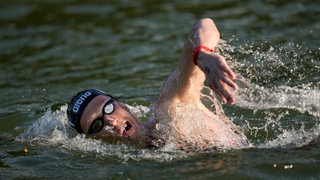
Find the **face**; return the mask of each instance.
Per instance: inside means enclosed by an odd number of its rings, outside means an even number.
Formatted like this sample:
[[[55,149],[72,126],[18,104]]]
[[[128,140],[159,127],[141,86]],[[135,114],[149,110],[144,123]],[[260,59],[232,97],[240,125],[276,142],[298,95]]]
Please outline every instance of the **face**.
[[[138,137],[138,134],[140,130],[140,126],[138,122],[134,116],[130,112],[126,105],[116,100],[111,97],[102,95],[98,95],[90,101],[84,111],[80,121],[81,126],[85,134],[91,134],[95,136],[100,138],[117,137],[129,137],[134,139]]]

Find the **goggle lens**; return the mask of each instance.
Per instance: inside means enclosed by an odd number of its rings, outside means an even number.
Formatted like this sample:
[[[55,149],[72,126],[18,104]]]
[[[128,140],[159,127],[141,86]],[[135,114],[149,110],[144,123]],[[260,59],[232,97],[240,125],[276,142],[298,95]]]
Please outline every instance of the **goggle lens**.
[[[104,125],[104,121],[103,116],[99,118],[98,118],[95,120],[94,120],[89,129],[88,133],[91,134],[100,132],[103,129]],[[111,99],[107,102],[106,103],[104,107],[103,108],[102,114],[105,115],[109,115],[113,113],[115,109],[115,103],[113,98]]]
[[[102,129],[104,125],[103,120],[102,118],[99,118],[95,120],[94,121],[91,125],[88,132],[89,134],[96,133],[100,132]]]
[[[115,108],[114,100],[112,99],[110,100],[106,103],[106,104],[103,109],[103,114],[109,115],[112,114]]]

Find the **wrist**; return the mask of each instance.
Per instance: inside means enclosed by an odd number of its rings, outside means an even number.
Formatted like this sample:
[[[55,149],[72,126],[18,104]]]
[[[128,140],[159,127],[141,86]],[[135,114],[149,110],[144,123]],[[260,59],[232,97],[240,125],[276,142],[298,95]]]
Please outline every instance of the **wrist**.
[[[210,53],[212,53],[210,51],[200,50],[198,54],[197,65],[198,66],[199,66],[203,63],[201,62],[204,62],[206,58],[209,54]]]
[[[197,65],[198,64],[199,54],[201,55],[202,54],[203,56],[203,53],[213,52],[213,49],[210,48],[202,45],[199,46],[193,49],[193,61],[194,65]]]

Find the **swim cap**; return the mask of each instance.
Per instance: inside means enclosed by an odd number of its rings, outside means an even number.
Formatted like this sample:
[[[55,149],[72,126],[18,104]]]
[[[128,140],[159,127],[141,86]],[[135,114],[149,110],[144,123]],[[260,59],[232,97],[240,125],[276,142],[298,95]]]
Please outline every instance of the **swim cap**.
[[[99,95],[111,96],[102,91],[94,89],[89,89],[80,92],[71,98],[70,102],[68,104],[67,114],[69,123],[71,126],[72,127],[77,130],[78,133],[83,133],[83,131],[80,124],[81,117],[83,113],[84,110],[90,101],[95,97]]]

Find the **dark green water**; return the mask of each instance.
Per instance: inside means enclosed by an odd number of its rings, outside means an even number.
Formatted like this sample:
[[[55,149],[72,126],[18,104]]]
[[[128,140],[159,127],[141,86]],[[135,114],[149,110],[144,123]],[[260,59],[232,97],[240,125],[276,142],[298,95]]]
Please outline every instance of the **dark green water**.
[[[64,177],[74,179],[174,179],[320,179],[320,148],[319,143],[306,147],[304,146],[319,136],[320,132],[320,8],[320,2],[308,0],[294,1],[260,0],[236,1],[209,0],[197,1],[103,1],[39,1],[26,0],[22,1],[0,1],[0,142],[0,179],[55,179]],[[223,41],[221,51],[233,65],[235,70],[251,83],[251,88],[241,88],[237,93],[237,104],[233,106],[224,105],[226,115],[242,128],[255,147],[249,149],[199,153],[198,154],[176,151],[169,147],[157,150],[140,149],[122,144],[111,144],[74,135],[66,123],[65,104],[74,93],[85,88],[97,88],[107,91],[130,105],[135,114],[143,121],[147,119],[150,102],[157,98],[162,83],[176,66],[181,49],[191,24],[201,17],[210,17],[214,19],[221,33]],[[24,148],[28,148],[28,152],[24,153]]]

